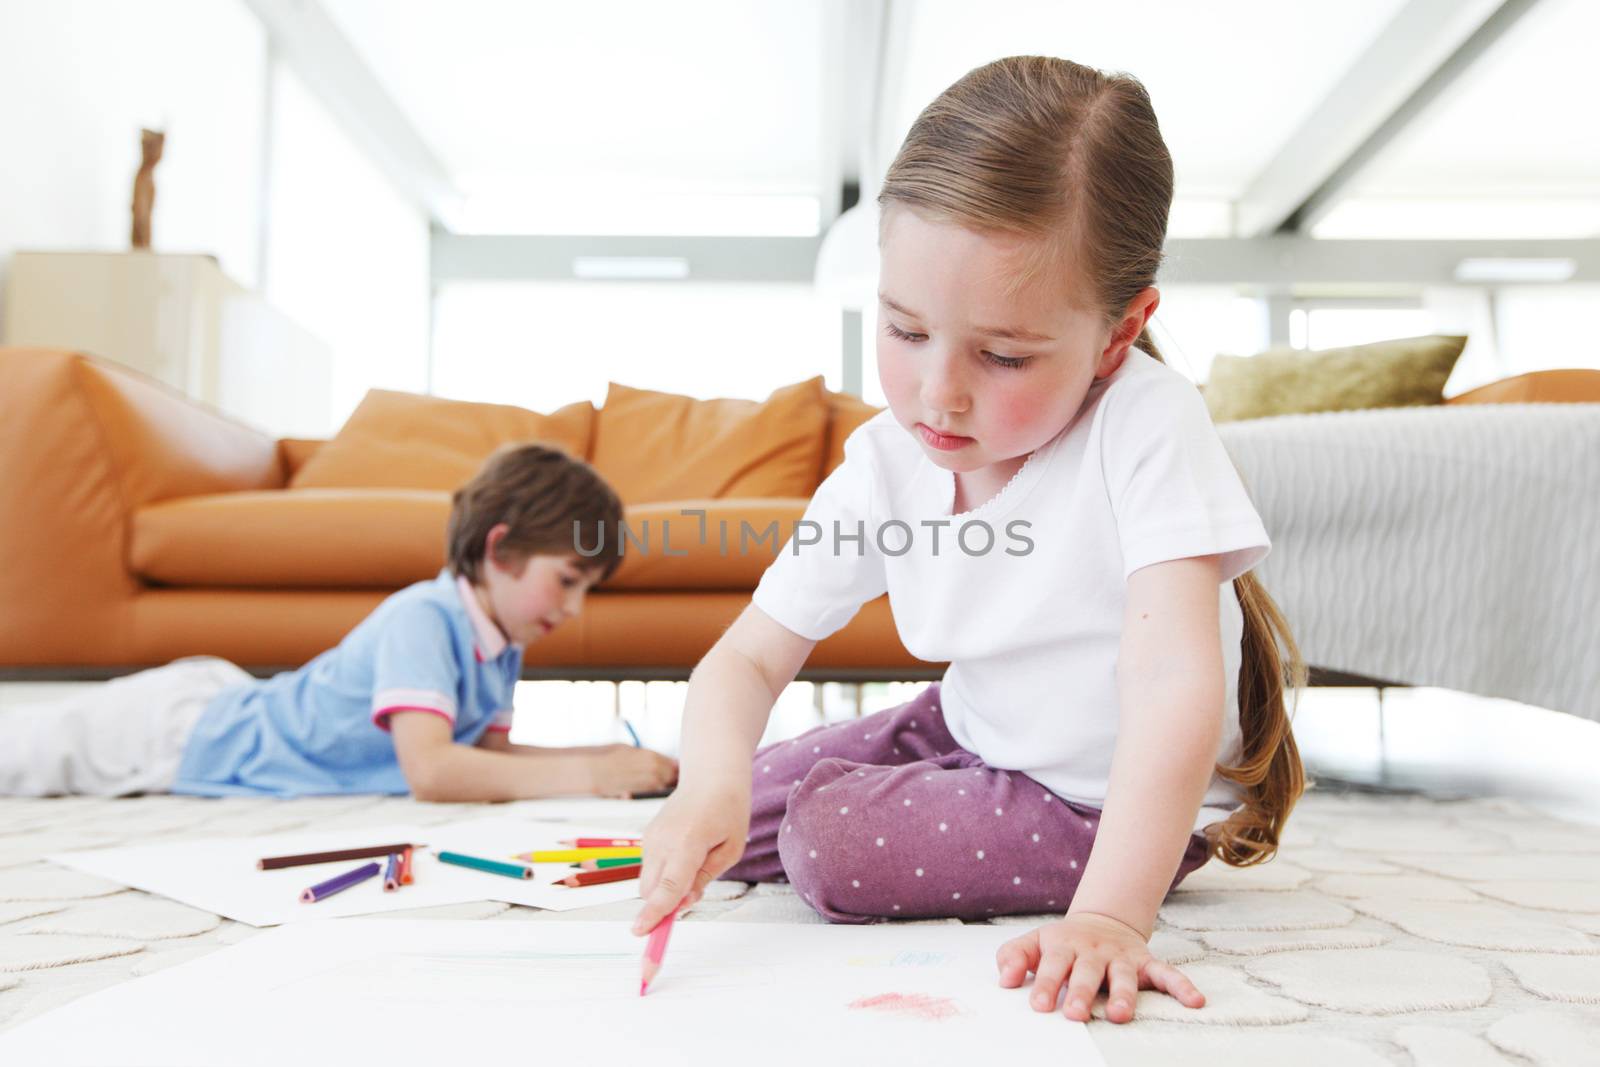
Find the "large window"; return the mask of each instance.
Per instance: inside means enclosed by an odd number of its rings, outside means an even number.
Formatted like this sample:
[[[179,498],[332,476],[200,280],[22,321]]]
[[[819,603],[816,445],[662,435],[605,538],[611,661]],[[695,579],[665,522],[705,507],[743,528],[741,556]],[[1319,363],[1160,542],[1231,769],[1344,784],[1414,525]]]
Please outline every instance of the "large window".
[[[458,283],[442,286],[436,296],[432,391],[453,398],[512,403],[544,411],[581,398],[603,403],[608,381],[702,397],[764,397],[779,386],[822,373],[832,389],[840,386],[840,346],[836,322],[806,283],[589,282]]]
[[[333,353],[333,430],[371,386],[420,391],[426,387],[429,280],[429,224],[420,208],[408,201],[355,144],[293,73],[281,67],[275,71],[265,292],[276,305],[326,342]]]
[[[1290,313],[1289,324],[1290,344],[1296,348],[1316,350],[1365,344],[1384,340],[1419,336],[1434,332],[1433,317],[1421,306],[1312,306],[1295,307]]]

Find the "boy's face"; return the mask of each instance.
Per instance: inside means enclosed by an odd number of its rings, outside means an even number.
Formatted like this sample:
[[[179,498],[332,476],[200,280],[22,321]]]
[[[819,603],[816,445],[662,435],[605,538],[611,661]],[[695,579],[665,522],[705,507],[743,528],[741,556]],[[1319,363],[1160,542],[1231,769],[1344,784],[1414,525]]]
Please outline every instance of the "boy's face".
[[[491,617],[514,644],[525,645],[543,637],[563,622],[580,614],[586,594],[597,578],[596,572],[586,568],[575,554],[565,556],[534,554],[516,563],[499,561],[491,551],[486,555],[481,571],[480,587],[487,601],[486,607]]]

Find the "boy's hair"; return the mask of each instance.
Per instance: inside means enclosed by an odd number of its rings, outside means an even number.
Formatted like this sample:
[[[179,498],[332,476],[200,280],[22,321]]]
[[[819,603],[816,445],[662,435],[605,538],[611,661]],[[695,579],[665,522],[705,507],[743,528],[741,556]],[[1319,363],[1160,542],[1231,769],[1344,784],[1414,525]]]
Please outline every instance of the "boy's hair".
[[[1107,328],[1118,324],[1131,300],[1154,282],[1160,265],[1174,186],[1172,161],[1144,86],[1130,75],[1107,73],[1059,58],[1015,55],[974,69],[938,96],[917,118],[886,175],[878,200],[881,209],[900,204],[926,218],[975,230],[1033,238],[1035,254],[1014,284],[1052,276],[1069,289],[1062,295],[1102,316]],[[1240,867],[1272,858],[1289,813],[1306,784],[1285,704],[1286,688],[1297,691],[1306,684],[1306,668],[1282,613],[1252,572],[1233,580],[1245,624],[1238,692],[1243,757],[1237,766],[1218,766],[1218,774],[1244,787],[1244,805],[1224,822],[1205,829],[1216,857]],[[1133,343],[1156,359],[1162,359],[1146,328]],[[1074,294],[1068,278],[1085,287]]]
[[[598,572],[598,581],[609,577],[620,563],[618,537],[602,536],[601,531],[615,531],[623,516],[623,507],[614,489],[588,464],[557,449],[534,443],[504,445],[488,458],[474,477],[453,494],[447,533],[448,563],[454,573],[476,583],[481,579],[487,534],[501,522],[510,528],[495,552],[498,562],[515,565],[535,554],[577,555],[584,568]],[[584,556],[577,551],[580,544],[588,551],[598,543],[600,552]]]

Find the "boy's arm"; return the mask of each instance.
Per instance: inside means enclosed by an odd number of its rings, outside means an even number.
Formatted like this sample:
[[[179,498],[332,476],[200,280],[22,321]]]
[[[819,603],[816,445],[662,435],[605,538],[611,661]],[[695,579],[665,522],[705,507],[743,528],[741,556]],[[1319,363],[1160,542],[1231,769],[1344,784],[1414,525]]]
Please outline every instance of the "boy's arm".
[[[1219,617],[1219,563],[1216,555],[1168,561],[1139,569],[1128,578],[1125,617],[1117,667],[1120,712],[1116,744],[1099,831],[1068,914],[1088,912],[1108,916],[1138,931],[1146,940],[1151,936],[1158,908],[1173,880],[1213,773],[1221,736],[1225,693]]]
[[[629,763],[591,752],[556,749],[517,754],[455,743],[449,723],[433,712],[394,710],[388,717],[399,766],[417,800],[444,802],[496,801],[579,795],[610,795],[665,788],[675,779],[675,765],[664,757],[640,750],[628,750]]]
[[[581,754],[596,755],[627,747],[619,744],[609,745],[577,746],[533,746],[510,743],[509,732],[503,729],[491,729],[486,731],[477,743],[478,747],[492,751],[524,756],[544,754]]]

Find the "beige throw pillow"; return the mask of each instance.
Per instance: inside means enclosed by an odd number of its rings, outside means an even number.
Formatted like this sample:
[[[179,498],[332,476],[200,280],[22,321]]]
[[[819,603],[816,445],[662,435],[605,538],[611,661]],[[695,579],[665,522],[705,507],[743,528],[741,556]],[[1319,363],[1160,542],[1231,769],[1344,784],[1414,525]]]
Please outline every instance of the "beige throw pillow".
[[[1444,386],[1466,343],[1466,337],[1436,335],[1315,351],[1276,348],[1250,357],[1218,355],[1203,393],[1215,423],[1286,414],[1440,404]]]

